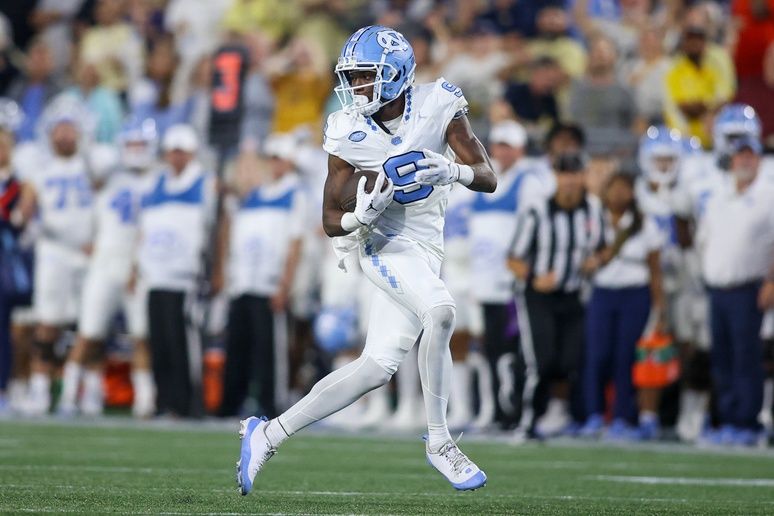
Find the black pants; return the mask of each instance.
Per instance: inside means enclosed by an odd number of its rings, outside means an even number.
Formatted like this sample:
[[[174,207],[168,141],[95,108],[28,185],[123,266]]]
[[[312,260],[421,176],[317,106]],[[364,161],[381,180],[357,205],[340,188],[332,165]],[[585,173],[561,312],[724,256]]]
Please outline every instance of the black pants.
[[[508,426],[516,422],[517,415],[516,411],[517,401],[512,399],[516,389],[515,385],[502,385],[505,381],[515,383],[513,367],[518,349],[516,340],[506,335],[510,317],[508,304],[484,303],[483,307],[484,325],[483,344],[487,359],[491,370],[493,395],[495,402],[495,421],[501,425]]]
[[[193,340],[194,333],[187,323],[185,309],[186,292],[161,290],[152,289],[149,293],[148,302],[149,342],[151,353],[153,372],[157,390],[156,408],[160,414],[168,413],[186,417],[198,413],[194,384],[191,377],[189,345],[197,345],[199,341],[189,343],[189,339]]]
[[[521,298],[525,306],[520,306],[520,311],[526,309],[527,316],[520,319],[522,349],[527,372],[524,393],[525,415],[529,412],[526,407],[531,407],[531,421],[522,422],[530,426],[534,425],[535,420],[545,412],[550,396],[550,385],[556,381],[569,381],[572,395],[581,391],[577,388],[584,334],[584,310],[578,293],[557,292],[544,294],[528,289]],[[580,412],[581,400],[569,399],[573,413]]]
[[[276,418],[275,391],[275,361],[274,316],[269,303],[269,298],[251,295],[243,295],[231,301],[229,311],[223,398],[220,411],[221,416],[237,416],[250,388],[251,379],[255,381],[260,414]]]

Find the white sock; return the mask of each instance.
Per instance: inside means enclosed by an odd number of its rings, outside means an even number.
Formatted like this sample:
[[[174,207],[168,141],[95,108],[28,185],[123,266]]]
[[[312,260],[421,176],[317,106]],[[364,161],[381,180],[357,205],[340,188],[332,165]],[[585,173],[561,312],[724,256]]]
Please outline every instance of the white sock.
[[[50,405],[50,398],[51,394],[50,390],[51,386],[51,379],[47,374],[41,373],[34,373],[30,375],[29,386],[29,396],[35,405]]]
[[[334,413],[349,405],[366,393],[388,382],[392,375],[369,356],[361,355],[357,360],[353,361],[341,368],[332,372],[318,382],[307,395],[277,418],[287,435],[292,435],[301,429]]]
[[[67,361],[63,369],[62,384],[62,391],[59,403],[60,406],[73,407],[75,406],[81,378],[83,371],[83,367],[79,364],[73,361]]]
[[[152,371],[145,369],[133,369],[131,375],[133,391],[134,391],[133,402],[133,412],[135,416],[147,417],[153,414],[155,402],[155,385],[153,380]]]
[[[276,419],[271,420],[267,426],[265,432],[268,439],[271,444],[276,448],[290,436],[288,434],[283,428],[277,417]]]
[[[103,374],[101,370],[87,370],[84,374],[84,391],[83,398],[91,408],[101,407],[103,400]]]
[[[453,306],[443,305],[431,309],[422,317],[423,331],[419,344],[419,352],[418,362],[427,419],[428,433],[428,447],[430,451],[437,451],[446,443],[452,440],[447,425],[446,414],[451,386],[452,368],[452,362],[449,344],[454,327],[455,319],[455,310]]]
[[[135,399],[145,399],[153,397],[154,385],[152,374],[150,370],[140,369],[134,369],[131,374],[132,387],[134,388]]]
[[[658,414],[652,411],[642,410],[639,415],[639,424],[649,424],[653,422],[658,423],[659,419]]]

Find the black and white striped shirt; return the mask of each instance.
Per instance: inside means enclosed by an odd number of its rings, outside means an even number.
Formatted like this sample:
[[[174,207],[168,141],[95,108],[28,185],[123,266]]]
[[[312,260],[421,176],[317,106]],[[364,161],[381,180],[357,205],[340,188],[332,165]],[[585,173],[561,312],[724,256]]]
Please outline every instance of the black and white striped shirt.
[[[587,195],[578,207],[572,210],[565,210],[559,207],[553,198],[535,204],[520,214],[510,251],[511,257],[527,261],[530,266],[530,273],[527,281],[528,285],[535,276],[542,275],[554,271],[557,276],[557,291],[576,292],[581,288],[582,281],[581,268],[583,261],[595,251],[601,248],[604,242],[603,225],[603,212],[599,200]]]

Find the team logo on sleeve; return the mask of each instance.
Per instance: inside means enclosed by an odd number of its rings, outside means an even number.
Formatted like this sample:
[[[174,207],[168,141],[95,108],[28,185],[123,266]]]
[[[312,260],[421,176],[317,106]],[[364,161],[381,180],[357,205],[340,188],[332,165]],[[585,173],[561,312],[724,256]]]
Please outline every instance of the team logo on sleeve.
[[[366,133],[362,131],[356,131],[351,133],[348,137],[350,141],[355,142],[359,142],[363,140],[366,136]]]
[[[385,52],[388,53],[395,51],[406,51],[409,49],[409,45],[405,38],[399,33],[393,30],[385,30],[377,33],[377,42],[383,47]]]

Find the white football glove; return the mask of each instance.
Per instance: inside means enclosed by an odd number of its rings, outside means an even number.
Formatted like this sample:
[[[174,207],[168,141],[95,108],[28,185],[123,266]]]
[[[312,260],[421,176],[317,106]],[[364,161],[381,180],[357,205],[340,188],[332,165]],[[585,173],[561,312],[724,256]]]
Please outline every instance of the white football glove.
[[[455,182],[460,181],[461,175],[472,180],[473,170],[467,165],[462,165],[451,161],[444,156],[428,149],[423,149],[423,152],[426,157],[417,161],[417,165],[421,167],[426,167],[415,172],[415,181],[420,184],[427,185],[447,185]],[[469,182],[461,181],[466,184],[470,184],[470,180]]]
[[[392,202],[394,187],[393,182],[387,178],[385,173],[381,171],[376,178],[374,186],[370,193],[366,192],[365,189],[367,178],[362,176],[358,183],[356,203],[354,214],[357,220],[363,225],[370,225],[385,209]],[[385,180],[388,186],[382,191]]]

